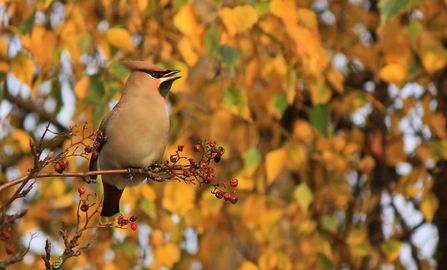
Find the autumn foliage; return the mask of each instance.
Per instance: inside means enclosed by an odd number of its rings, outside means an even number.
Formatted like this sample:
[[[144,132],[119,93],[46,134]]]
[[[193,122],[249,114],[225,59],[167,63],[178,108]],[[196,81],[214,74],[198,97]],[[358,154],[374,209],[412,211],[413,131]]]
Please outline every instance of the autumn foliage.
[[[2,90],[0,108],[0,181],[4,183],[28,174],[34,163],[30,137],[38,142],[48,123],[50,130],[60,134],[76,124],[74,131],[81,132],[85,121],[89,122],[86,134],[93,134],[104,116],[118,100],[129,72],[119,65],[119,60],[143,60],[168,69],[180,69],[183,77],[175,83],[168,96],[171,126],[169,144],[163,160],[169,160],[181,144],[183,156],[200,161],[201,155],[196,142],[216,140],[215,150],[225,149],[214,172],[200,172],[212,185],[194,185],[179,181],[150,182],[125,191],[121,200],[125,215],[138,217],[138,229],[97,228],[86,230],[78,240],[83,254],[67,259],[63,268],[122,269],[136,268],[151,269],[230,269],[249,270],[287,269],[447,269],[447,136],[446,132],[447,102],[447,5],[445,1],[344,0],[340,1],[248,0],[237,1],[183,0],[104,0],[100,1],[0,0],[0,86]],[[0,266],[15,253],[29,250],[23,261],[14,262],[8,269],[49,269],[42,259],[48,236],[52,244],[51,256],[43,260],[54,261],[64,252],[62,236],[76,234],[79,194],[81,185],[87,194],[101,193],[100,184],[86,184],[81,178],[55,177],[38,178],[28,193],[1,211]],[[41,156],[60,152],[72,143],[70,136],[48,136]],[[88,172],[86,158],[71,156],[63,172]],[[0,203],[6,202],[15,192],[16,186],[0,190]],[[42,168],[42,173],[55,172],[53,164]],[[213,184],[225,183],[222,191]],[[10,215],[21,214],[13,223]],[[190,169],[180,179],[191,177]],[[88,224],[98,224],[96,216]],[[237,198],[232,194],[237,185]]]

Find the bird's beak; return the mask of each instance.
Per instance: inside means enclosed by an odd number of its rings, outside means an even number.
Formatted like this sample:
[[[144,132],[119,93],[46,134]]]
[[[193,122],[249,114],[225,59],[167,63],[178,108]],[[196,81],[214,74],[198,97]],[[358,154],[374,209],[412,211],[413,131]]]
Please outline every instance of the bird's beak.
[[[170,71],[164,75],[159,79],[163,82],[170,81],[172,81],[176,80],[182,77],[180,76],[172,76],[180,72],[180,70],[172,70]]]

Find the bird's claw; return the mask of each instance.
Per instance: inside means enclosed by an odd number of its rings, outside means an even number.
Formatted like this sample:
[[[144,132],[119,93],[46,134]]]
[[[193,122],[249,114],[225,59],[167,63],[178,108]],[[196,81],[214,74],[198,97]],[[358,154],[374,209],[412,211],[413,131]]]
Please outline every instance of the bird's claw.
[[[128,176],[132,182],[133,178],[134,180],[134,173],[132,172],[132,168],[128,168],[127,171],[128,169]]]
[[[150,166],[150,169],[153,170],[158,169],[156,168],[161,169],[162,167],[162,165],[158,162],[157,162]]]

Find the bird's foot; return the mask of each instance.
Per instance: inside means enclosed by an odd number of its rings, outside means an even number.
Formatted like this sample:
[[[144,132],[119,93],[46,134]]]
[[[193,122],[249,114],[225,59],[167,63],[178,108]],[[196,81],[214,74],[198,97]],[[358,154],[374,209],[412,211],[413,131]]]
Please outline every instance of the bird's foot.
[[[152,171],[153,171],[157,169],[159,170],[163,167],[162,166],[159,162],[157,162],[147,168]]]
[[[128,172],[128,176],[131,181],[134,179],[134,175],[136,175],[132,172],[132,168],[127,168]]]

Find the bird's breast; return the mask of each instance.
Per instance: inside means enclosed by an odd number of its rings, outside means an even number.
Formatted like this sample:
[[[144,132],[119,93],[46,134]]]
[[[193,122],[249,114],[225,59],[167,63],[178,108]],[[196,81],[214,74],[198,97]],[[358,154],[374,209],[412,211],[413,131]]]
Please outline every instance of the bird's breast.
[[[167,144],[169,129],[169,118],[164,107],[159,108],[139,106],[141,107],[127,107],[123,106],[111,122],[107,132],[107,141],[99,159],[103,157],[109,161],[104,163],[104,167],[116,168],[139,167],[146,167],[151,165],[160,160],[163,155]]]

